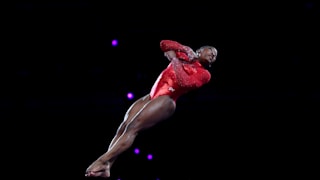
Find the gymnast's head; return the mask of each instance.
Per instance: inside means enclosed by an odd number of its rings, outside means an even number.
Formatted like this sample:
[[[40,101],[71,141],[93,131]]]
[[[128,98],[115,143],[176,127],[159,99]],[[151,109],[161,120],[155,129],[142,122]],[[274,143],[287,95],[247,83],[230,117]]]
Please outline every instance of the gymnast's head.
[[[196,53],[198,57],[199,62],[210,66],[216,61],[217,53],[218,53],[216,48],[212,46],[204,46],[200,47],[200,48],[196,50]]]

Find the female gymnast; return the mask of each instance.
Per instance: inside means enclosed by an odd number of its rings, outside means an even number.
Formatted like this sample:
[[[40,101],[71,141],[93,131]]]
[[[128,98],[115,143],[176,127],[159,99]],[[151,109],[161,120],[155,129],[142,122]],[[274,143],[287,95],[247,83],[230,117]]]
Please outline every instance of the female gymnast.
[[[141,130],[147,129],[162,121],[167,119],[172,116],[175,111],[177,99],[182,95],[190,91],[201,87],[209,82],[211,78],[211,74],[206,68],[216,61],[217,53],[217,48],[210,46],[202,46],[194,52],[191,48],[176,41],[170,40],[162,40],[160,43],[160,48],[164,53],[165,57],[170,61],[169,65],[164,69],[158,77],[153,86],[148,94],[135,101],[129,108],[126,113],[122,122],[118,128],[114,137],[109,145],[108,150],[93,162],[87,169],[84,176],[91,177],[101,177],[106,178],[110,177],[110,169],[118,156],[129,148],[133,143],[136,137]]]

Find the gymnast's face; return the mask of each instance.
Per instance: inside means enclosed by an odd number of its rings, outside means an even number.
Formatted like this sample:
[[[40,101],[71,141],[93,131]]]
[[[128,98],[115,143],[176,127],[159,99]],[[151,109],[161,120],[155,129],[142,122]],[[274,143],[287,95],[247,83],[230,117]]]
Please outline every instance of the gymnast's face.
[[[206,47],[199,49],[197,52],[199,59],[200,62],[204,63],[209,65],[209,66],[216,61],[217,53],[217,52],[216,48],[212,47]]]

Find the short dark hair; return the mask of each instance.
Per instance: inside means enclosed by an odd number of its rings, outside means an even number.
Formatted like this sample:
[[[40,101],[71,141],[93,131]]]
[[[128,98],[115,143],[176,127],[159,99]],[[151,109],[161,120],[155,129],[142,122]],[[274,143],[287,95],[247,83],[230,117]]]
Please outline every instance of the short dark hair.
[[[203,46],[196,50],[196,53],[198,53],[204,49],[211,49],[213,51],[214,49],[217,53],[217,49],[215,47],[207,45],[206,45],[204,46]]]

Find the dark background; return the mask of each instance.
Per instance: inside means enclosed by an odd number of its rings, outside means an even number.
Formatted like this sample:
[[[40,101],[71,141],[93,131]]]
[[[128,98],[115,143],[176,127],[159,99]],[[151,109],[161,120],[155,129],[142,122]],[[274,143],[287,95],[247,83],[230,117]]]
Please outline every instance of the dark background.
[[[85,170],[97,157],[104,153],[127,109],[136,99],[148,92],[160,72],[168,63],[159,47],[161,39],[172,39],[196,49],[203,45],[213,45],[219,50],[217,61],[211,69],[212,81],[204,87],[180,98],[177,102],[177,110],[173,117],[149,130],[140,133],[133,146],[119,157],[112,169],[110,179],[154,179],[214,179],[279,177],[284,178],[310,175],[315,168],[311,165],[315,160],[318,130],[316,124],[319,119],[319,55],[319,4],[312,1],[289,2],[285,3],[265,2],[253,3],[213,1],[184,2],[179,5],[161,2],[96,2],[84,1],[48,1],[44,2],[28,1],[14,2],[5,16],[6,28],[4,54],[9,53],[1,59],[1,78],[0,115],[3,125],[3,145],[6,173],[12,177],[83,179]],[[135,92],[134,100],[126,100],[127,91]],[[119,39],[119,47],[111,47],[111,39]],[[132,154],[135,147],[141,148],[141,155]],[[152,161],[145,160],[148,153],[155,154]]]

